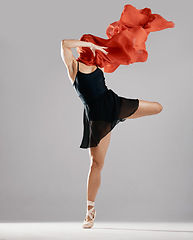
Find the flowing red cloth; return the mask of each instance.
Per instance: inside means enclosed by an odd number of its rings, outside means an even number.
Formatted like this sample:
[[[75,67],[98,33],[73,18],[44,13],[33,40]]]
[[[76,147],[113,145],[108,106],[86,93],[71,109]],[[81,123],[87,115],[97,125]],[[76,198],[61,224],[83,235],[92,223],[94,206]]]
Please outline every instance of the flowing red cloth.
[[[168,28],[172,28],[176,25],[172,21],[168,21],[158,14],[151,14],[151,8],[137,9],[130,4],[124,6],[124,9],[121,15],[120,20],[112,23],[107,27],[106,32],[108,39],[104,39],[91,34],[85,34],[79,39],[82,41],[92,42],[93,43],[100,46],[109,47],[105,49],[108,53],[107,55],[99,50],[95,50],[95,58],[92,52],[89,47],[78,47],[77,50],[79,54],[77,60],[86,64],[87,65],[96,65],[102,68],[104,67],[104,72],[111,73],[115,71],[120,65],[127,65],[131,64],[135,62],[144,62],[148,59],[148,54],[145,43],[150,32],[159,31]]]

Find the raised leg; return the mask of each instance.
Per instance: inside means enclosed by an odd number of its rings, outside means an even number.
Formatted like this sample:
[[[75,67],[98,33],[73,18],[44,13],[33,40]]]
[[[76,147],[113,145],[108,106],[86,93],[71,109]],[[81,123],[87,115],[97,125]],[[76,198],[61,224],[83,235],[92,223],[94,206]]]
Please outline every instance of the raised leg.
[[[163,107],[160,103],[156,102],[149,101],[143,100],[139,100],[139,106],[137,110],[130,116],[124,119],[132,119],[141,117],[145,116],[154,115],[160,113],[162,111]]]

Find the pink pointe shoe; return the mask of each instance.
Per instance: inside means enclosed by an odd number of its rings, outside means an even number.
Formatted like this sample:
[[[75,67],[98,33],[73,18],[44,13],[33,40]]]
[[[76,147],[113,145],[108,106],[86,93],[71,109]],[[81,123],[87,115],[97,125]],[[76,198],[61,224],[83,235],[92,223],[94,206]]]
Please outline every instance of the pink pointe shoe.
[[[93,206],[93,208],[92,208],[88,210],[87,208],[87,214],[84,220],[83,224],[83,228],[91,228],[94,224],[94,220],[96,216],[96,211],[94,207],[94,206],[94,202],[87,200],[87,206]],[[91,217],[90,218],[90,220],[88,220],[87,216]]]

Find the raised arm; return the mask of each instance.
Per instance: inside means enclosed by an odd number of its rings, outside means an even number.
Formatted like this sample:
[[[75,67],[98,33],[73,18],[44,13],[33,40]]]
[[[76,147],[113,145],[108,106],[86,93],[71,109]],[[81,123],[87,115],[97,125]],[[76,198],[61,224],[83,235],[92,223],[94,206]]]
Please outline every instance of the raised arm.
[[[106,54],[108,53],[103,49],[108,47],[104,47],[98,46],[90,42],[83,41],[72,39],[63,39],[61,43],[61,56],[65,64],[68,68],[68,69],[73,67],[73,63],[77,61],[76,60],[72,53],[72,52],[71,48],[80,47],[87,47],[91,48],[92,51],[95,57],[95,50],[99,50]]]
[[[73,70],[73,66],[76,61],[75,57],[73,55],[71,48],[80,47],[91,47],[92,45],[92,43],[91,42],[87,42],[73,39],[63,39],[61,43],[61,55],[62,59],[66,66],[69,70]]]
[[[72,82],[74,81],[75,74],[77,70],[76,67],[77,66],[76,59],[73,55],[71,48],[78,47],[89,47],[92,51],[95,57],[95,50],[99,50],[106,54],[109,53],[103,49],[107,47],[102,47],[94,44],[90,42],[83,41],[72,39],[63,39],[61,43],[61,55],[62,59],[65,64],[67,68],[68,75]]]

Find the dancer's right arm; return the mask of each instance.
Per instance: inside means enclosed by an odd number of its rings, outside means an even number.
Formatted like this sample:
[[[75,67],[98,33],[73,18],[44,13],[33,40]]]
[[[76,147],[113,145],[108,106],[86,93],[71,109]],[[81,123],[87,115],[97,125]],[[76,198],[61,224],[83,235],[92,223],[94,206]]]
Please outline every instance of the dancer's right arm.
[[[76,59],[73,55],[71,48],[80,47],[92,47],[93,43],[84,41],[82,41],[74,39],[63,39],[61,43],[61,56],[63,61],[67,68],[69,75],[73,75],[73,74],[76,70]]]
[[[107,52],[103,49],[108,47],[104,47],[96,45],[90,42],[82,41],[74,39],[63,39],[61,43],[61,56],[64,62],[68,68],[72,66],[73,66],[73,62],[76,62],[76,60],[74,56],[73,55],[71,48],[78,47],[89,47],[92,51],[95,57],[95,50],[99,50],[103,52],[105,54],[109,53]]]

